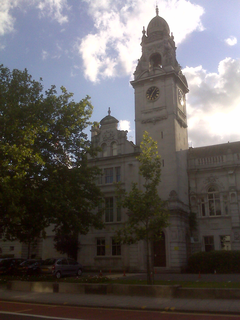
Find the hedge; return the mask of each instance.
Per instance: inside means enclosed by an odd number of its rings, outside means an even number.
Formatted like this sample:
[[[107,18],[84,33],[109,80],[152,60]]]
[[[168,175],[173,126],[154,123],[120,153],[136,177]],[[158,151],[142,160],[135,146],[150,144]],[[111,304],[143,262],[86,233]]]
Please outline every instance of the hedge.
[[[189,258],[188,263],[188,272],[193,273],[214,273],[216,270],[216,273],[240,273],[240,251],[227,251],[223,250],[221,251],[199,252],[194,254]]]

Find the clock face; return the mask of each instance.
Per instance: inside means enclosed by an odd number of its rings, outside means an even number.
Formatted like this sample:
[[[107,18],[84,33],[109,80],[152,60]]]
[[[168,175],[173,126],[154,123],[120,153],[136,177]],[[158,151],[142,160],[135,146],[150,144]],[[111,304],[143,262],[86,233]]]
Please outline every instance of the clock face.
[[[185,98],[183,93],[182,90],[178,89],[178,99],[181,106],[183,107],[185,103]]]
[[[152,101],[156,100],[159,96],[160,92],[159,88],[155,86],[153,86],[149,88],[146,93],[146,98],[151,101]]]

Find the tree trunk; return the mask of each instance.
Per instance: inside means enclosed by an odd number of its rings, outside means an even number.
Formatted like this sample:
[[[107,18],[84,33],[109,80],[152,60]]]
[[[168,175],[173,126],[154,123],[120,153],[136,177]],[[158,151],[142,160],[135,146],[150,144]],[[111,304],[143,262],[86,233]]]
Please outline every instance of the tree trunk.
[[[152,258],[151,241],[149,240],[147,240],[147,283],[148,285],[152,285],[154,284],[154,280],[153,276],[154,278],[152,263]]]

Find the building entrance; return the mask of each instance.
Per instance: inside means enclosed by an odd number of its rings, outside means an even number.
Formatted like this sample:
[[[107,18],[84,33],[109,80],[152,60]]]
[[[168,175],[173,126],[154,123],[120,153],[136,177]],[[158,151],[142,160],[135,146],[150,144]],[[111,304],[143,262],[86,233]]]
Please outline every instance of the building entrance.
[[[166,251],[165,240],[165,236],[164,232],[162,232],[162,236],[161,240],[155,241],[153,245],[154,259],[154,267],[166,267]]]

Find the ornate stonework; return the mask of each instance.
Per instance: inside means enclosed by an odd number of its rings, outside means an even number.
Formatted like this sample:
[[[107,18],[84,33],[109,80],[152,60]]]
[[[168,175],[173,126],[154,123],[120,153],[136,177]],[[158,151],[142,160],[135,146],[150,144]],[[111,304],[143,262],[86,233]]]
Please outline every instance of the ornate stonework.
[[[112,130],[108,130],[104,132],[103,135],[103,140],[105,141],[109,141],[114,140],[115,136],[113,131]]]

